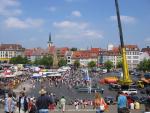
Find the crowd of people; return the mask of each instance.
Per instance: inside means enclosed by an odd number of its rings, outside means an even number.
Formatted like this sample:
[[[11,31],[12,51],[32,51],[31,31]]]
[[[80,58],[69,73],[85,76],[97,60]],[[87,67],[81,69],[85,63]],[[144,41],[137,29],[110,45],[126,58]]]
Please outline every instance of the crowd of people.
[[[79,74],[79,71],[77,71],[72,70],[64,73],[62,77],[45,78],[35,79],[30,79],[30,84],[31,82],[32,89],[36,88],[36,84],[37,82],[40,83],[41,87],[39,91],[39,96],[37,97],[30,97],[30,95],[27,95],[26,90],[26,88],[23,88],[19,95],[15,95],[13,91],[9,91],[7,96],[5,98],[5,102],[4,109],[5,113],[17,113],[15,112],[24,113],[49,113],[49,110],[53,110],[58,109],[63,112],[67,111],[66,110],[66,107],[67,99],[64,95],[58,98],[57,96],[58,95],[51,92],[47,92],[46,90],[45,81],[48,83],[49,87],[61,88],[64,85],[68,87],[68,91],[69,90],[73,88],[81,86],[82,87],[87,86],[87,81],[84,80],[83,74]],[[84,109],[85,109],[87,105],[91,105],[96,112],[97,113],[101,113],[105,112],[108,108],[108,106],[104,99],[101,95],[103,95],[103,93],[101,93],[95,92],[95,98],[92,100],[87,101],[86,99],[81,99],[75,98],[72,102],[73,107],[74,105],[75,110]],[[130,111],[129,109],[133,110],[134,109],[140,109],[140,104],[136,101],[134,101],[129,103],[127,99],[127,96],[121,92],[119,92],[117,98],[118,113],[129,113]],[[148,113],[150,110],[150,103],[145,105],[145,113]],[[23,83],[24,82],[29,79],[27,78],[29,77],[22,77],[21,79]],[[104,88],[102,91],[104,92]]]

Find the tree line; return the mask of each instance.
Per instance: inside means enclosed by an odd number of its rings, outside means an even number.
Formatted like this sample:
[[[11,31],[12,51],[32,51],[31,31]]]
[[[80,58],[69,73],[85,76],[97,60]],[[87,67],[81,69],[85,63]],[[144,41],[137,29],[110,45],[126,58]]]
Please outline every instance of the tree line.
[[[10,61],[11,64],[32,64],[39,65],[43,65],[50,68],[51,67],[53,66],[53,57],[49,55],[45,56],[44,56],[41,58],[36,58],[34,62],[31,62],[30,59],[29,61],[27,57],[23,57],[19,55],[19,56],[11,58]],[[137,69],[144,72],[149,71],[150,71],[150,59],[145,59],[139,63],[137,67]],[[105,62],[103,66],[105,68],[109,71],[114,67],[113,62],[108,60],[108,61]],[[62,58],[61,57],[58,61],[58,67],[66,66],[67,64],[67,63],[66,59]],[[90,68],[96,67],[96,63],[97,64],[95,61],[91,61],[86,65]],[[80,66],[81,65],[79,60],[75,60],[73,65],[75,66],[73,67],[79,68]],[[122,68],[123,64],[122,66],[122,61],[118,61],[120,62],[117,62],[117,68]]]

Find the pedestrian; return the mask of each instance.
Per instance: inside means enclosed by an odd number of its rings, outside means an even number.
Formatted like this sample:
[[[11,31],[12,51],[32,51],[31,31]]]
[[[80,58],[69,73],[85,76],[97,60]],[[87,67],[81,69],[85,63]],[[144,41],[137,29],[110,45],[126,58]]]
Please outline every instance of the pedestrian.
[[[105,93],[104,92],[104,88],[101,88],[101,94]]]
[[[146,101],[145,106],[145,112],[143,113],[150,113],[150,96],[149,96]]]
[[[36,103],[38,113],[49,113],[49,109],[48,109],[50,104],[54,103],[53,102],[51,98],[47,95],[45,90],[43,89],[42,88],[39,92],[40,95],[37,100]]]
[[[137,101],[135,101],[134,104],[135,109],[139,110],[140,108],[140,103]]]
[[[28,112],[31,113],[36,113],[36,111],[35,98],[33,97],[31,98],[29,98],[28,107]]]
[[[65,108],[66,100],[63,95],[60,100],[60,102],[61,108],[63,113],[65,112]]]
[[[101,94],[97,93],[95,94],[95,98],[93,102],[93,108],[96,109],[96,113],[103,113],[104,111],[107,107],[107,105],[104,100],[100,95]]]
[[[128,108],[127,102],[127,98],[126,97],[123,93],[124,92],[119,91],[121,92],[117,92],[119,93],[118,99],[116,100],[118,100],[117,105],[118,103],[118,113],[129,113],[130,112]]]
[[[19,97],[18,105],[19,109],[19,113],[26,113],[28,109],[28,102],[27,98],[25,94],[26,93],[22,91],[20,94],[21,94]]]
[[[133,110],[134,110],[135,106],[135,104],[136,103],[132,102],[130,104],[130,109]]]
[[[12,93],[10,91],[8,94],[8,97],[5,98],[4,109],[5,113],[14,113],[15,109],[16,102],[13,100]]]
[[[75,100],[74,105],[76,110],[80,109],[79,108],[79,104],[78,100]]]

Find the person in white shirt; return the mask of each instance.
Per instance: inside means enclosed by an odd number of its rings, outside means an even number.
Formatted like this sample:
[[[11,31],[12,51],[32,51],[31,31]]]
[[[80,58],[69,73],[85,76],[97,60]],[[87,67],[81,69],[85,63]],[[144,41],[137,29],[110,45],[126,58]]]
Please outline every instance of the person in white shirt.
[[[63,113],[65,112],[65,108],[66,100],[63,95],[62,98],[61,97],[60,102],[62,110]]]
[[[80,109],[79,108],[79,103],[76,99],[74,103],[74,105],[76,110]]]
[[[134,103],[132,101],[130,104],[130,109],[133,110],[134,108]]]

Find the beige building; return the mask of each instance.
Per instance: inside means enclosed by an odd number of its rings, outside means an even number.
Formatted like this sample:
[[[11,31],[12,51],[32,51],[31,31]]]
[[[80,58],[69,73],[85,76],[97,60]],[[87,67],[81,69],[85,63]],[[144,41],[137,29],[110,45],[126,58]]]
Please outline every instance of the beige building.
[[[19,44],[0,44],[0,62],[7,62],[12,58],[20,55],[23,56],[24,56],[24,54],[25,48],[21,47],[23,46]]]

